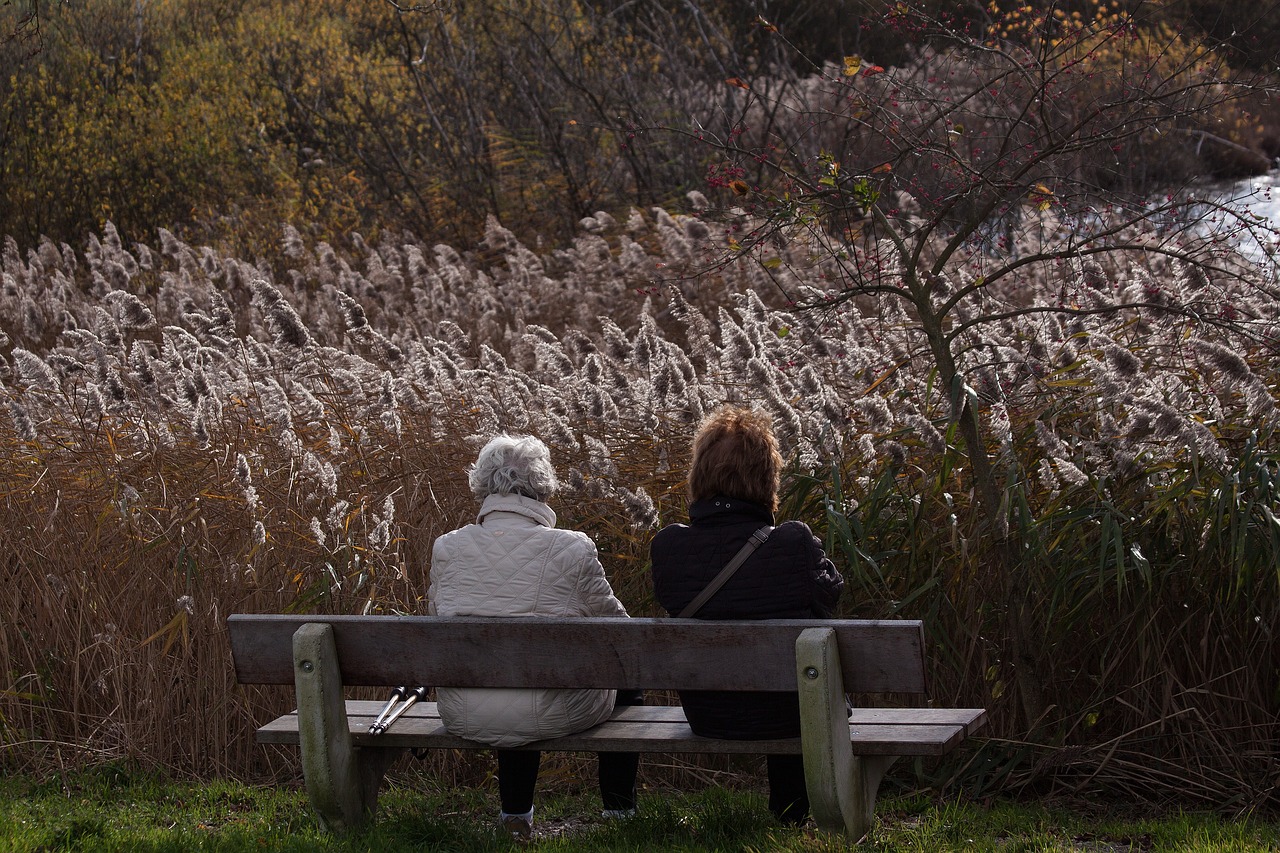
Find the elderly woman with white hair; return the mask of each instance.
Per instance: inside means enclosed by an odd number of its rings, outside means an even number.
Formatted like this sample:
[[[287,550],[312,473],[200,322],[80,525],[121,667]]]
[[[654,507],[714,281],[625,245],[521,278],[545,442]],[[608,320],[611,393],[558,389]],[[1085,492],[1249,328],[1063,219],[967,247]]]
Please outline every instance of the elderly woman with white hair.
[[[434,544],[430,574],[429,613],[443,616],[628,616],[624,607],[612,592],[592,540],[582,532],[555,528],[556,515],[546,503],[559,487],[547,446],[536,437],[499,435],[488,441],[469,472],[470,487],[481,505],[477,521],[439,537]],[[593,726],[610,717],[615,704],[640,704],[639,694],[603,689],[547,689],[437,688],[437,703],[444,724],[451,734],[496,746],[501,807],[499,822],[517,840],[527,840],[532,834],[533,799],[540,760],[540,752],[509,749],[537,740],[567,735]],[[599,784],[606,817],[634,814],[637,753],[600,753]]]

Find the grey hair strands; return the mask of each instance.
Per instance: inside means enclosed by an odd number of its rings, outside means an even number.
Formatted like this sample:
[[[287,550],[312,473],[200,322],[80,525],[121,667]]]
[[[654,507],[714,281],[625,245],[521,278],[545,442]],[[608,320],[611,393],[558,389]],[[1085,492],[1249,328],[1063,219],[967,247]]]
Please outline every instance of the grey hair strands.
[[[514,436],[503,433],[492,437],[482,449],[469,472],[468,481],[474,496],[480,500],[493,495],[520,495],[544,501],[556,492],[560,484],[551,463],[549,449],[541,440],[533,436]]]

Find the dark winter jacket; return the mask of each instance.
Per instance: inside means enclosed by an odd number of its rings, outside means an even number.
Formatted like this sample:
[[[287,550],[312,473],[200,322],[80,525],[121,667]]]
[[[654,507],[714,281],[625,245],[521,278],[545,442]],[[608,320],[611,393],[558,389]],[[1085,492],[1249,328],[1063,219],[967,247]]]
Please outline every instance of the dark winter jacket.
[[[844,581],[806,524],[798,521],[787,521],[775,527],[767,540],[738,569],[730,580],[701,609],[694,618],[719,620],[820,618],[832,615]],[[690,525],[672,524],[657,533],[651,545],[651,566],[657,600],[670,615],[678,615],[722,569],[761,526],[774,524],[768,508],[740,500],[720,496],[696,502],[690,506]],[[692,730],[701,736],[740,739],[759,739],[800,736],[798,697],[794,692],[763,693],[718,691],[681,691],[680,698]]]

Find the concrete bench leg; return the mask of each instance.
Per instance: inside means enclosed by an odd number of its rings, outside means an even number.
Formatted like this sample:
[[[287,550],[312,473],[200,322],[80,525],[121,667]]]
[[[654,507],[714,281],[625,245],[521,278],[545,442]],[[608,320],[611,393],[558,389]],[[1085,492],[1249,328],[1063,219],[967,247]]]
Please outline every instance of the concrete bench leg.
[[[872,827],[878,786],[889,766],[897,759],[893,756],[853,756],[851,747],[846,703],[835,633],[831,628],[810,628],[801,632],[796,643],[804,770],[812,814],[820,829],[845,833],[853,840],[861,839]]]
[[[356,829],[372,817],[383,775],[402,749],[361,749],[352,746],[332,628],[329,624],[309,623],[298,628],[293,637],[294,669],[301,757],[307,792],[322,826],[333,832],[343,833]]]

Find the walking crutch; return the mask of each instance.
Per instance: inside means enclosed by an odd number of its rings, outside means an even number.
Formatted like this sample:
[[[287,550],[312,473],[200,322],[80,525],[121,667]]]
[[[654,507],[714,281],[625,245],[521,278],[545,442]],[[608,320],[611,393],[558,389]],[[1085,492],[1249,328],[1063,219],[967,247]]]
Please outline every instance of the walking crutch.
[[[371,725],[369,731],[372,734],[377,734],[381,732],[385,720],[395,705],[407,695],[407,688],[403,686],[398,686],[393,689],[391,696],[378,715],[375,721]]]
[[[411,689],[402,703],[387,718],[376,723],[370,730],[371,734],[381,734],[388,730],[395,721],[417,702],[425,698],[428,689],[422,686]]]

